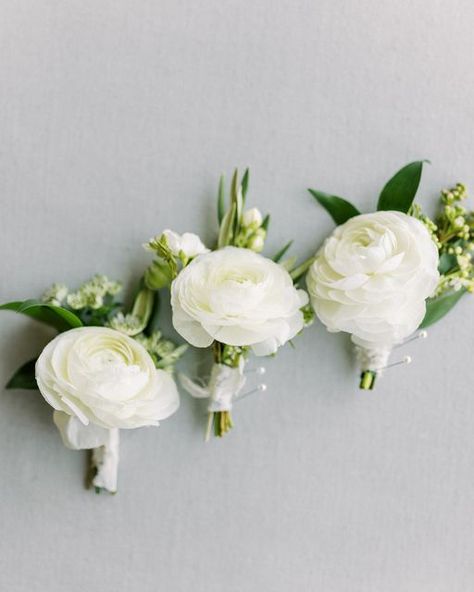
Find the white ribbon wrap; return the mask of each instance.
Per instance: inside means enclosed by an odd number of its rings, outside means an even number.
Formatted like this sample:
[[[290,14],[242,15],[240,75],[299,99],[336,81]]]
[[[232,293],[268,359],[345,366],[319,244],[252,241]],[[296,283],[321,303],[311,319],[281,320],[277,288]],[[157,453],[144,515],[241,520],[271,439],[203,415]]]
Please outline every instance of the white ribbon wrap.
[[[246,381],[246,378],[243,373],[244,365],[243,363],[236,367],[232,367],[222,364],[214,363],[211,372],[209,382],[207,386],[203,386],[181,373],[179,376],[183,388],[192,396],[196,398],[209,398],[208,412],[231,411],[233,402],[238,396]]]
[[[392,347],[366,348],[359,345],[355,345],[355,350],[358,363],[361,371],[369,371],[376,372],[381,376],[383,370],[386,366],[391,352]]]
[[[76,450],[92,449],[92,463],[97,472],[92,481],[93,486],[113,493],[117,492],[117,483],[119,456],[119,432],[118,428],[106,429],[91,423],[84,425],[77,417],[68,415],[60,411],[54,411],[53,420],[60,433],[64,445],[69,449]]]

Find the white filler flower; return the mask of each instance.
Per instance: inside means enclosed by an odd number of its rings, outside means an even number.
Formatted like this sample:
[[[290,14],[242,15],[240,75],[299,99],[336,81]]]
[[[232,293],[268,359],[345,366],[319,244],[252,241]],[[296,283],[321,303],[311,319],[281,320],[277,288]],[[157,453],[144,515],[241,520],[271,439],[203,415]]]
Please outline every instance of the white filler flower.
[[[36,364],[36,378],[41,394],[54,409],[76,417],[85,425],[91,423],[104,428],[134,428],[153,425],[173,414],[179,406],[179,397],[173,378],[164,371],[156,369],[152,359],[144,347],[130,337],[112,329],[100,327],[83,327],[60,334],[45,347]]]
[[[163,231],[163,236],[167,239],[167,244],[173,254],[178,258],[182,252],[187,258],[193,258],[201,254],[209,252],[209,250],[205,246],[198,235],[187,232],[181,235],[171,230],[167,229]]]
[[[283,267],[264,257],[244,248],[228,247],[198,257],[179,274],[171,285],[171,299],[174,327],[188,342],[197,347],[208,347],[215,340],[228,345],[239,346],[251,346],[256,355],[267,355],[275,352],[278,348],[296,335],[303,327],[303,315],[300,309],[308,302],[308,296],[304,291],[296,289],[289,274]]]
[[[350,333],[354,342],[364,347],[388,347],[400,341],[417,329],[425,314],[425,299],[432,295],[438,283],[438,251],[425,226],[416,219],[403,213],[394,211],[381,211],[374,213],[356,216],[334,230],[332,235],[325,241],[307,275],[307,284],[313,306],[317,315],[330,331],[344,331]]]

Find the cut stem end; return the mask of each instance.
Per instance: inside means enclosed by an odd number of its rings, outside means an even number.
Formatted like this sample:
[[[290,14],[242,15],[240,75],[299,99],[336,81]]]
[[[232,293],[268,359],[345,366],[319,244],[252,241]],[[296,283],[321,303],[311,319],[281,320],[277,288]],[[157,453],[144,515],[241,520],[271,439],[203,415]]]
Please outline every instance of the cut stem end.
[[[213,412],[214,432],[215,437],[222,437],[226,434],[232,429],[233,425],[232,419],[230,411]]]
[[[373,390],[377,374],[375,371],[370,370],[366,370],[361,373],[360,380],[359,388],[363,390]]]

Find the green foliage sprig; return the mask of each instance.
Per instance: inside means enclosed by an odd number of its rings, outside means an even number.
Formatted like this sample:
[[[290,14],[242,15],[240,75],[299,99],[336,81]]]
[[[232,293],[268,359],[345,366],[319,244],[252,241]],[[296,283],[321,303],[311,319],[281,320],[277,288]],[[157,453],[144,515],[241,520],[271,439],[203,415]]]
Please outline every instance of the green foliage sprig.
[[[419,205],[414,204],[409,212],[427,227],[438,247],[440,258],[439,264],[440,280],[435,295],[427,301],[427,312],[421,326],[426,327],[432,324],[447,314],[466,292],[474,293],[474,267],[473,263],[474,247],[474,212],[467,210],[463,203],[468,197],[466,187],[458,182],[454,187],[442,190],[440,196],[441,208],[434,220],[425,215]]]
[[[9,310],[26,315],[46,324],[60,332],[84,326],[103,326],[112,328],[136,339],[145,347],[158,368],[172,371],[175,364],[187,349],[187,345],[176,346],[173,342],[163,338],[161,332],[153,330],[153,320],[158,308],[158,299],[156,294],[141,283],[130,311],[126,312],[123,306],[116,298],[121,290],[121,283],[109,280],[105,275],[97,275],[84,283],[75,291],[71,291],[63,284],[54,284],[45,291],[41,300],[29,300],[22,302],[11,302],[0,306],[0,310]],[[35,370],[36,359],[32,359],[19,368],[7,384],[7,388],[36,389]]]

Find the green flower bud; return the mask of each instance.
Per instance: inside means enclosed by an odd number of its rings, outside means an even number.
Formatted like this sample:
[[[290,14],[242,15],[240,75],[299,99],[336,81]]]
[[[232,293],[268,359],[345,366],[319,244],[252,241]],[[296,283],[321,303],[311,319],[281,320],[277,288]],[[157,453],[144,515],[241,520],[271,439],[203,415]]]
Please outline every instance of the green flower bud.
[[[152,290],[157,290],[171,285],[172,278],[172,273],[168,264],[162,260],[156,260],[146,269],[144,276],[144,280],[147,287]]]

